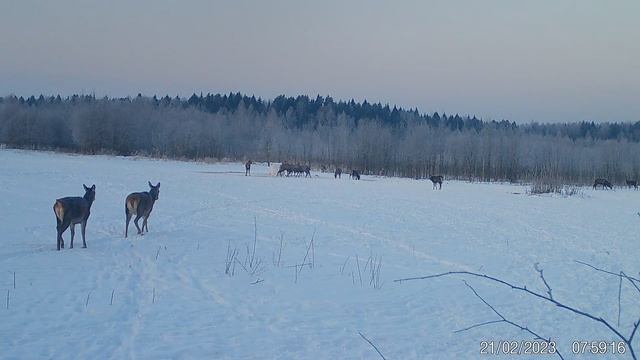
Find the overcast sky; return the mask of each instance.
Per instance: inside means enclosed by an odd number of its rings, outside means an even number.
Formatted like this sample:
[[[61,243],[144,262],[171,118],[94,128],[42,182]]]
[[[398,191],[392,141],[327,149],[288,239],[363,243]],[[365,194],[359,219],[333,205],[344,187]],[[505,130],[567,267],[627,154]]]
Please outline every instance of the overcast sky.
[[[409,1],[197,1],[109,1],[73,0],[39,1],[0,1],[0,95],[95,93],[99,96],[154,95],[190,96],[193,92],[241,92],[271,99],[280,94],[332,95],[335,99],[354,99],[416,107],[421,111],[474,114],[490,119],[507,119],[519,121],[640,121],[640,0],[511,1],[477,0]]]

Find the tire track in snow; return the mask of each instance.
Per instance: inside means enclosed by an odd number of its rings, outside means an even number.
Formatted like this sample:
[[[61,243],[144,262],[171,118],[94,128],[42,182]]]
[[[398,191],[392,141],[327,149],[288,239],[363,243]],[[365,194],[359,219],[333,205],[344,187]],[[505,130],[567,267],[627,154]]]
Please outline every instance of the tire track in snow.
[[[276,218],[298,224],[304,224],[315,225],[319,228],[327,227],[335,230],[339,233],[348,233],[353,235],[364,236],[399,249],[406,253],[416,256],[422,259],[437,263],[452,269],[471,271],[476,270],[471,267],[464,264],[446,260],[430,255],[423,251],[417,250],[412,246],[401,242],[397,239],[393,239],[362,230],[357,230],[345,225],[342,225],[305,215],[291,210],[283,209],[276,209],[271,207],[259,206],[262,202],[256,201],[249,202],[227,194],[220,193],[216,193],[216,195],[235,202],[242,206],[243,212],[256,212],[261,213],[271,218]],[[177,218],[181,219],[195,213],[203,213],[216,208],[214,205],[199,208],[196,210],[190,211]]]

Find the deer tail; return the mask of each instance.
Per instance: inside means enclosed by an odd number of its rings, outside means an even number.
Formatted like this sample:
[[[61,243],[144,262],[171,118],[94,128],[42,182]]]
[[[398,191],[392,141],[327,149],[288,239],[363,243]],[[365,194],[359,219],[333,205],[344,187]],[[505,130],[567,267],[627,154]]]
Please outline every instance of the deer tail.
[[[53,209],[57,219],[58,219],[59,222],[62,222],[64,218],[64,214],[65,212],[63,204],[59,201],[57,200],[54,205]]]
[[[137,207],[139,202],[137,198],[131,197],[132,198],[127,198],[125,204],[125,214],[129,215],[130,214],[136,214],[137,212]]]

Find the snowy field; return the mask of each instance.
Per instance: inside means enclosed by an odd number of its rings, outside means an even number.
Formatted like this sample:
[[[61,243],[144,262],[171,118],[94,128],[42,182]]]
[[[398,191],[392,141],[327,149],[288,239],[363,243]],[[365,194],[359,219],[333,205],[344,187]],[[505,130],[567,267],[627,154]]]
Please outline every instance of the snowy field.
[[[464,279],[505,316],[557,341],[565,358],[590,358],[571,354],[571,340],[615,340],[603,326],[516,291],[482,279],[459,276],[398,283],[394,279],[453,271],[474,271],[496,276],[541,293],[546,291],[533,264],[542,268],[555,298],[618,324],[618,278],[579,265],[577,259],[609,270],[638,276],[639,264],[640,192],[618,188],[614,191],[584,189],[583,197],[527,196],[525,186],[445,181],[442,191],[433,191],[429,181],[364,176],[360,182],[315,172],[311,179],[270,177],[266,165],[254,164],[251,177],[245,177],[243,164],[209,164],[100,156],[80,156],[0,149],[0,359],[166,359],[377,359],[378,354],[357,332],[369,338],[388,359],[473,359],[493,357],[479,355],[481,340],[529,340],[531,336],[504,323],[485,326],[458,333],[453,331],[498,318],[462,283]],[[82,249],[79,231],[75,248],[55,252],[55,219],[52,208],[56,197],[83,195],[82,184],[96,184],[96,198],[87,229],[87,249]],[[130,192],[148,190],[147,181],[162,183],[160,197],[149,220],[149,234],[124,238],[124,198]],[[627,335],[640,313],[638,298],[626,283],[622,287],[620,330]],[[237,249],[235,259],[225,275],[228,253]],[[252,250],[257,227],[253,266],[248,265]],[[312,263],[299,269],[294,264]],[[67,247],[71,233],[64,234]],[[313,249],[306,253],[313,237]]]

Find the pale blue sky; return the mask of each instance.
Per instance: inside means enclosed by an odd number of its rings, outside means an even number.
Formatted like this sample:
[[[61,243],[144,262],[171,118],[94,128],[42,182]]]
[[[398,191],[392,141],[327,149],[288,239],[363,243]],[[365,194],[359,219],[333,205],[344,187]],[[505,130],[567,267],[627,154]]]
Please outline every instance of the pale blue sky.
[[[329,94],[337,99],[361,99],[447,113],[476,114],[485,118],[525,121],[640,121],[640,0],[511,1],[477,0],[407,1],[123,1],[24,0],[0,2],[0,95],[95,93],[99,95],[189,95],[194,92],[242,92],[270,99],[279,94]]]

